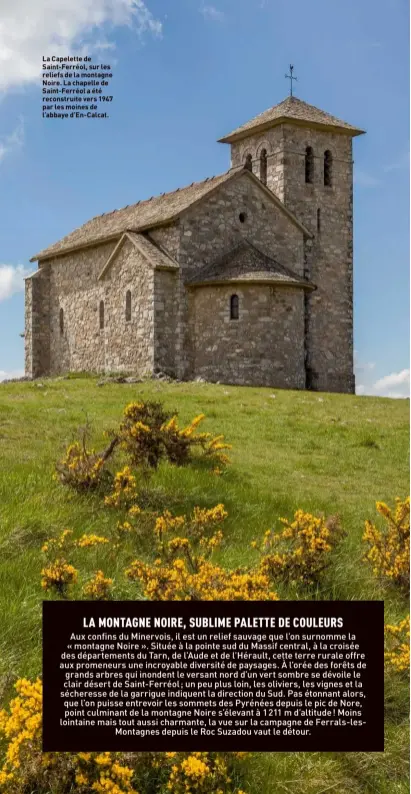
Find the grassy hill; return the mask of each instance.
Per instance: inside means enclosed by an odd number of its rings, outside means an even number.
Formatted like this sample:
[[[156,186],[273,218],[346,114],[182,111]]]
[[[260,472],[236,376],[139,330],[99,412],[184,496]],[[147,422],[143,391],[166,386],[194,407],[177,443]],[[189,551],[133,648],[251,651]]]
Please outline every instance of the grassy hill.
[[[20,382],[0,385],[0,697],[9,696],[12,682],[19,676],[36,676],[41,670],[40,577],[42,541],[65,528],[102,533],[113,518],[96,496],[78,497],[52,479],[54,463],[61,457],[68,443],[78,437],[78,429],[88,421],[96,448],[105,446],[103,431],[118,424],[124,406],[136,398],[162,400],[168,409],[177,411],[183,422],[205,412],[204,430],[224,434],[232,445],[232,465],[221,478],[200,467],[174,468],[164,464],[151,480],[153,498],[161,509],[186,512],[196,505],[210,507],[222,501],[228,511],[221,561],[229,567],[247,563],[252,559],[251,541],[276,524],[279,515],[291,518],[297,507],[313,513],[339,514],[347,536],[334,558],[321,589],[313,596],[322,599],[385,599],[387,622],[396,622],[408,612],[408,606],[396,592],[384,590],[361,560],[364,519],[376,517],[375,500],[392,501],[408,494],[408,401],[202,384],[151,381],[133,385],[109,383],[100,387],[94,377],[71,377],[37,382]],[[407,688],[393,677],[386,686],[386,754],[286,754],[256,755],[246,766],[247,790],[256,793],[361,794],[407,792]],[[283,592],[281,597],[310,597],[302,593]],[[119,592],[117,597],[127,597],[127,592]]]

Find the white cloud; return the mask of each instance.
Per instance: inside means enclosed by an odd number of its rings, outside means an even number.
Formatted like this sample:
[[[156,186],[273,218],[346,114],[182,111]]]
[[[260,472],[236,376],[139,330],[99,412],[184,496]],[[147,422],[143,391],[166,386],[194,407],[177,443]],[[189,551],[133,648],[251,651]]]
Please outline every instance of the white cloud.
[[[160,36],[162,27],[160,22],[155,18],[142,0],[51,0],[0,0],[1,15],[0,34],[0,92],[17,88],[40,81],[42,70],[42,57],[51,55],[64,56],[75,54],[91,54],[101,49],[105,32],[116,26],[127,26],[133,28],[140,35],[146,32]]]
[[[408,397],[410,392],[410,369],[405,369],[397,373],[391,373],[376,381],[373,387],[376,393],[382,396],[401,397]]]
[[[199,9],[203,16],[207,19],[214,21],[220,22],[224,20],[225,16],[224,12],[218,9],[212,5],[204,5]]]
[[[8,135],[0,137],[0,163],[13,151],[22,147],[24,140],[24,123],[21,117],[14,131]]]
[[[7,371],[3,370],[0,370],[0,382],[6,380],[18,378],[21,378],[25,375],[24,370],[20,369],[16,370]]]
[[[358,384],[356,387],[356,395],[362,395],[386,397],[396,399],[410,397],[410,369],[405,369],[395,373],[391,373],[379,379],[372,384],[368,385]]]
[[[16,293],[24,290],[24,278],[28,276],[31,271],[26,269],[23,265],[12,266],[3,264],[4,265],[0,265],[0,301],[3,301],[9,298]]]

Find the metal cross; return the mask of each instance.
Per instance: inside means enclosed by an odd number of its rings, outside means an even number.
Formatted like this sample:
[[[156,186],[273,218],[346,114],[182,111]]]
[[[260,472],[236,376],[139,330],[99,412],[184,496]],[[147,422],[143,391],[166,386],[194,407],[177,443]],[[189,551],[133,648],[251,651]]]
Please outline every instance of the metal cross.
[[[297,78],[293,76],[293,71],[294,67],[291,63],[290,66],[290,73],[288,76],[286,73],[285,78],[290,79],[290,95],[292,98],[293,94],[293,80],[297,81]]]

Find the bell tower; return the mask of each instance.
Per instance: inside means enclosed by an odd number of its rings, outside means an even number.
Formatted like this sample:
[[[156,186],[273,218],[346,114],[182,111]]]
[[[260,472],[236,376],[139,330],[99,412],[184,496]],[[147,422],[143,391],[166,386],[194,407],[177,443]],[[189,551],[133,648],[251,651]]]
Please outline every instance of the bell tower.
[[[305,274],[318,288],[306,297],[305,315],[306,387],[317,390],[351,393],[355,391],[353,364],[353,176],[352,139],[363,131],[291,95],[282,102],[242,125],[219,141],[231,144],[231,167],[247,167],[290,209],[313,235],[305,244]]]

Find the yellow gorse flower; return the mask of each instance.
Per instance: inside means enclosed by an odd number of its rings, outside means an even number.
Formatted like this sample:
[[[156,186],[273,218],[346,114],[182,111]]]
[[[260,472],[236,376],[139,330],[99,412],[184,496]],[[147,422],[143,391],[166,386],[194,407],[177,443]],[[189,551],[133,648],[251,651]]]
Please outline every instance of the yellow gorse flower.
[[[137,498],[137,487],[136,478],[133,474],[129,466],[125,466],[124,468],[116,473],[114,480],[112,493],[108,496],[106,496],[104,501],[106,506],[115,507],[128,507]]]
[[[287,518],[279,518],[283,528],[279,533],[269,529],[264,534],[260,549],[262,555],[260,563],[260,569],[263,574],[274,580],[282,580],[292,583],[314,584],[328,564],[331,551],[344,537],[344,533],[337,518],[332,516],[327,520],[323,517],[317,517],[302,510],[297,510],[291,523]],[[257,549],[258,545],[254,540],[252,547]]]
[[[88,535],[84,534],[81,538],[74,542],[74,546],[81,548],[89,548],[94,547],[100,545],[109,543],[109,539],[105,537],[92,534]]]
[[[48,554],[51,552],[54,553],[61,553],[61,551],[66,550],[72,543],[72,539],[73,531],[69,529],[65,529],[58,538],[49,538],[43,545],[41,549],[43,553]]]
[[[148,783],[156,791],[159,779],[164,790],[177,794],[239,794],[238,788],[232,789],[229,765],[235,756],[217,753],[134,753],[130,755],[109,752],[41,753],[42,684],[40,679],[33,681],[21,679],[15,683],[16,696],[11,700],[7,710],[0,711],[0,734],[6,741],[6,750],[3,766],[0,770],[0,785],[6,794],[21,794],[37,790],[58,792],[66,790],[66,783],[70,780],[70,790],[82,794],[138,794],[133,782],[141,772],[144,792]]]
[[[84,587],[82,592],[85,598],[92,600],[108,600],[111,596],[113,582],[113,578],[105,578],[103,571],[98,570],[93,577]]]
[[[41,587],[46,590],[55,589],[60,595],[65,596],[67,592],[68,587],[76,582],[78,577],[78,571],[70,564],[63,559],[57,559],[41,570]]]
[[[104,458],[93,450],[88,450],[84,444],[76,442],[68,446],[65,456],[56,464],[56,476],[63,484],[68,485],[79,491],[89,490],[97,486],[101,477],[101,473],[105,463]]]
[[[385,625],[385,639],[386,645],[385,660],[388,667],[399,672],[408,672],[410,668],[410,617],[409,615],[399,623],[394,625],[388,624]]]
[[[385,525],[381,530],[368,519],[365,523],[365,531],[363,535],[363,540],[369,547],[364,556],[364,560],[371,564],[374,575],[396,584],[408,592],[410,581],[410,501],[409,497],[403,500],[397,497],[394,510],[390,509],[384,502],[376,502],[377,512],[385,519]]]

